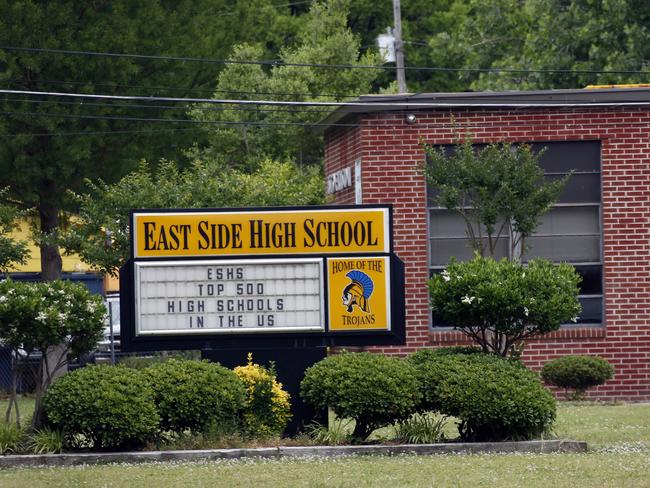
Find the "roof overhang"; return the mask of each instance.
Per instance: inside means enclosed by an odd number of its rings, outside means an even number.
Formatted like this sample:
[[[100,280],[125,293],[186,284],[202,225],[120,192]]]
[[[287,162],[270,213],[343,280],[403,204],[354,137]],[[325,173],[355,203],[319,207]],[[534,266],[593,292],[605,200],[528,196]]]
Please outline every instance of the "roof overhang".
[[[597,88],[525,91],[486,92],[436,93],[403,94],[395,95],[371,95],[361,96],[356,100],[342,104],[321,123],[325,125],[344,123],[356,118],[362,114],[383,112],[459,108],[533,108],[556,107],[597,107],[620,106],[650,106],[650,88],[645,87],[637,88]]]

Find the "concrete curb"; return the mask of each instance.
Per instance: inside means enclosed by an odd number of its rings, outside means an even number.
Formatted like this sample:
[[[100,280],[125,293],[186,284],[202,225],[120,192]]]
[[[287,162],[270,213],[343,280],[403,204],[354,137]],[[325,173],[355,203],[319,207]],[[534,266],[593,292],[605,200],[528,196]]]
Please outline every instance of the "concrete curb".
[[[531,441],[488,443],[446,443],[419,445],[382,445],[336,446],[277,447],[269,448],[193,450],[121,452],[115,453],[92,453],[0,456],[0,468],[47,466],[55,466],[59,467],[86,464],[130,463],[149,462],[215,460],[269,458],[273,459],[315,457],[327,457],[361,455],[383,455],[387,456],[409,454],[418,455],[492,453],[583,453],[587,451],[587,443],[582,441],[564,440],[545,440],[543,441]]]

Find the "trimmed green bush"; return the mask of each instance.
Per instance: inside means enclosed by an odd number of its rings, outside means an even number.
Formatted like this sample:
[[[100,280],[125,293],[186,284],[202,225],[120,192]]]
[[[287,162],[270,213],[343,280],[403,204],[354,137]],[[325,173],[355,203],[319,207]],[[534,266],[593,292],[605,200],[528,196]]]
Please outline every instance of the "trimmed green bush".
[[[161,429],[179,433],[187,429],[197,432],[204,432],[209,429],[219,429],[226,433],[235,430],[239,423],[240,414],[244,408],[246,395],[244,386],[234,372],[218,364],[205,360],[201,361],[177,359],[170,359],[164,362],[154,364],[142,371],[149,381],[154,393],[155,403],[161,418]]]
[[[460,354],[450,354],[440,353],[433,349],[420,349],[406,358],[407,362],[414,366],[415,371],[421,393],[421,400],[416,409],[421,412],[434,411],[441,411],[442,406],[439,401],[437,390],[441,382],[449,373],[448,369],[458,368],[457,363],[445,360],[448,358],[457,358]]]
[[[471,261],[460,262],[452,260],[444,271],[433,276],[428,283],[432,308],[444,322],[456,328],[478,344],[483,351],[504,356],[519,355],[526,340],[559,329],[561,324],[577,320],[581,307],[578,299],[580,276],[570,264],[555,264],[543,259],[533,259],[524,264],[503,259],[498,261],[476,255]]]
[[[460,420],[459,431],[462,441],[490,441],[531,439],[539,436],[549,428],[555,419],[556,405],[554,397],[541,383],[536,374],[521,365],[490,354],[453,355],[430,355],[418,352],[408,359],[415,366],[423,395],[420,410],[435,410],[443,414],[456,417]]]
[[[65,444],[69,446],[89,445],[98,449],[113,449],[134,447],[142,445],[155,437],[160,419],[155,407],[153,391],[147,381],[140,372],[120,366],[99,365],[101,366],[88,366],[71,372],[58,379],[47,391],[44,397],[44,414],[48,425],[62,432]]]
[[[588,388],[602,384],[613,377],[614,373],[614,367],[604,359],[596,356],[578,355],[568,355],[550,361],[545,364],[541,372],[541,377],[546,383],[560,387],[565,389],[567,398],[569,398],[568,389],[575,389],[573,397],[577,399],[584,398],[585,393]]]
[[[419,402],[419,386],[413,367],[400,359],[365,352],[361,353],[344,353],[328,357],[307,369],[301,385],[301,397],[318,409],[324,410],[330,407],[339,418],[353,418],[356,422],[353,437],[357,440],[363,440],[375,429],[406,418],[412,413]]]
[[[423,412],[440,410],[441,406],[438,401],[437,388],[441,380],[445,378],[449,373],[448,368],[456,368],[456,363],[440,360],[449,357],[454,357],[472,355],[477,355],[494,356],[493,354],[487,353],[478,348],[470,346],[452,346],[435,349],[420,349],[406,358],[407,362],[414,366],[421,390],[421,401],[418,407],[418,411]],[[502,360],[512,362],[513,364],[522,365],[518,361],[510,358],[506,359]]]

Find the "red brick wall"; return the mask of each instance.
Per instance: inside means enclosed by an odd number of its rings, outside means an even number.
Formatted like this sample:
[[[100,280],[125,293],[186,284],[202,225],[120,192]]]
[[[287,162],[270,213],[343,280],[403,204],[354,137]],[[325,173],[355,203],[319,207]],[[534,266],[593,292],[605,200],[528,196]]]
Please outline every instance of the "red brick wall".
[[[435,144],[455,143],[458,135],[471,134],[474,142],[533,142],[579,140],[601,140],[601,149],[604,274],[604,322],[602,326],[564,329],[527,344],[524,360],[537,370],[549,359],[568,354],[598,354],[616,366],[615,378],[591,393],[593,397],[624,400],[650,400],[650,108],[618,107],[613,108],[467,109],[416,111],[417,121],[412,125],[405,124],[403,112],[360,115],[357,128],[332,130],[326,133],[326,175],[351,164],[358,158],[362,158],[363,184],[363,203],[390,203],[394,205],[395,250],[406,266],[407,345],[401,347],[381,348],[384,352],[402,355],[422,347],[464,343],[463,334],[450,330],[430,330],[429,325],[429,309],[425,281],[428,276],[427,247],[426,188],[419,167],[425,157],[420,141]],[[353,189],[336,195],[335,203],[354,203]]]

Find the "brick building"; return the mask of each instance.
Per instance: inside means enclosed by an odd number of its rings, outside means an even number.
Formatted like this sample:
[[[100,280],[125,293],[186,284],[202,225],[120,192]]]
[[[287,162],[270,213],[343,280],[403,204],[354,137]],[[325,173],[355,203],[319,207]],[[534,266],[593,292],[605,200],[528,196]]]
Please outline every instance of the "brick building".
[[[544,218],[536,234],[529,239],[528,258],[538,256],[572,263],[583,277],[580,299],[584,310],[577,324],[567,325],[544,338],[528,342],[523,359],[536,370],[548,360],[566,354],[600,355],[616,366],[615,378],[592,392],[594,397],[640,401],[650,401],[650,88],[611,88],[597,89],[491,93],[424,94],[363,97],[336,110],[326,121],[331,125],[325,133],[325,173],[338,182],[352,169],[352,184],[330,185],[335,203],[391,203],[394,207],[395,250],[406,266],[407,345],[382,349],[386,353],[403,354],[422,348],[466,343],[463,334],[433,322],[425,284],[429,275],[443,268],[452,255],[462,259],[470,256],[462,226],[452,212],[427,202],[427,187],[419,168],[426,158],[421,142],[436,145],[451,145],[468,132],[476,144],[495,142],[527,143],[536,148],[547,147],[540,162],[549,178],[574,172],[558,203]]]

